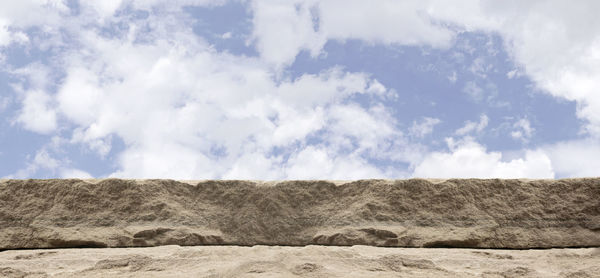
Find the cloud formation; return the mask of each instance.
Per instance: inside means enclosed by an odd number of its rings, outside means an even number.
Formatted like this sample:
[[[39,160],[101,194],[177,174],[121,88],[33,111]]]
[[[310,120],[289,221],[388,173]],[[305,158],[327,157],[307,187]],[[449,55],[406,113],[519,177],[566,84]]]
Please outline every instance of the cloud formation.
[[[479,122],[467,121],[465,122],[464,126],[460,128],[455,131],[455,134],[460,136],[468,134],[474,132],[479,133],[483,131],[485,127],[487,127],[489,120],[488,116],[484,114],[483,113],[480,117]]]
[[[600,27],[600,20],[595,13],[600,7],[598,1],[582,1],[576,4],[562,1],[504,1],[500,2],[469,0],[455,2],[441,1],[338,1],[334,0],[318,1],[290,1],[273,7],[269,1],[256,0],[254,6],[254,36],[258,43],[258,50],[267,61],[277,64],[290,64],[301,50],[308,50],[314,56],[319,54],[327,40],[337,40],[342,41],[354,39],[373,44],[422,45],[437,48],[449,47],[459,31],[497,32],[502,36],[506,49],[517,64],[522,66],[523,73],[533,80],[540,89],[554,96],[578,102],[578,116],[587,121],[586,131],[595,136],[600,133],[600,99],[597,93],[600,86]],[[465,87],[465,91],[477,98],[481,97],[482,89],[473,82]],[[281,45],[277,38],[281,32],[296,35],[293,40],[282,40],[287,44]],[[472,67],[475,72],[485,72],[481,63],[476,60]],[[279,22],[269,29],[260,26],[270,26],[269,22]]]
[[[580,153],[588,142],[595,142],[600,132],[600,27],[595,11],[600,7],[595,1],[584,1],[576,5],[561,1],[497,2],[468,0],[456,2],[429,0],[425,1],[257,0],[245,2],[251,14],[252,29],[247,44],[258,52],[257,57],[220,51],[193,31],[190,18],[183,9],[188,6],[218,6],[228,2],[199,0],[159,1],[118,0],[102,1],[80,1],[76,8],[61,0],[2,2],[0,6],[0,57],[8,47],[19,45],[28,51],[40,51],[49,59],[23,66],[13,66],[0,58],[0,63],[16,81],[10,84],[19,107],[10,122],[38,134],[60,139],[63,145],[82,145],[102,158],[111,153],[117,140],[125,146],[116,153],[117,170],[109,175],[125,177],[299,179],[310,178],[429,177],[553,177],[555,173],[569,175],[593,174],[567,166],[566,152]],[[425,49],[449,49],[460,32],[499,33],[507,52],[518,68],[508,73],[508,77],[527,76],[542,93],[577,102],[577,116],[586,122],[583,132],[588,139],[554,144],[557,148],[522,149],[523,156],[506,161],[501,152],[488,150],[484,144],[469,137],[481,134],[489,123],[488,115],[482,113],[479,121],[469,121],[449,135],[463,138],[447,140],[448,151],[430,149],[421,141],[446,121],[440,116],[398,119],[389,103],[397,93],[368,72],[349,71],[340,66],[332,66],[319,72],[293,75],[286,71],[303,50],[314,59],[327,55],[324,49],[328,42],[361,41],[367,45],[400,46],[421,46]],[[41,148],[19,175],[31,175],[38,169],[49,169],[62,176],[88,177],[89,173],[72,167],[66,159],[53,159],[50,149]],[[515,121],[510,136],[526,144],[536,131],[527,117]],[[477,102],[483,101],[487,89],[474,80],[464,83],[463,90]],[[486,78],[493,69],[476,58],[469,69],[475,77]],[[457,82],[455,71],[449,81]],[[145,16],[134,16],[142,10]]]
[[[497,152],[488,152],[485,147],[468,138],[455,142],[452,138],[448,138],[447,143],[451,152],[433,152],[427,155],[424,160],[415,167],[414,176],[420,177],[439,178],[521,178],[525,177],[530,178],[554,178],[554,171],[553,171],[550,158],[542,151],[537,151],[527,150],[524,158],[520,158],[504,161],[501,153]]]
[[[83,144],[102,157],[111,151],[113,137],[122,140],[126,148],[117,157],[119,170],[111,175],[124,177],[215,178],[258,178],[269,179],[321,177],[342,177],[363,178],[382,175],[381,171],[366,161],[373,156],[388,158],[388,153],[404,146],[396,143],[403,136],[382,104],[389,94],[385,87],[365,73],[344,71],[335,67],[316,74],[305,74],[295,79],[279,75],[260,59],[217,52],[187,28],[185,20],[150,14],[151,19],[138,21],[117,17],[110,18],[114,22],[126,21],[131,27],[108,37],[95,29],[77,29],[66,34],[79,45],[59,53],[55,58],[60,61],[56,70],[63,71],[64,77],[55,86],[55,92],[44,92],[53,86],[39,85],[40,91],[25,92],[17,122],[32,131],[47,134],[59,132],[59,125],[72,127],[67,139],[70,143]],[[31,80],[44,74],[46,69],[33,67],[22,74]],[[366,106],[349,99],[358,94],[372,99],[371,105]],[[111,7],[92,7],[102,9],[101,17],[111,16],[118,5],[116,1]],[[62,173],[84,176],[80,171],[65,169]],[[315,154],[315,160],[307,164],[307,157]]]

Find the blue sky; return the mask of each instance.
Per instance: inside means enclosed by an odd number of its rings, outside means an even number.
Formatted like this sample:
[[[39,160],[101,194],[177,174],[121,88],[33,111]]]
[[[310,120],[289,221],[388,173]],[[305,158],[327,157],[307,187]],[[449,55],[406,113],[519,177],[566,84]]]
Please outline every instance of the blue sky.
[[[130,177],[135,178],[214,179],[338,179],[426,177],[553,178],[596,176],[600,164],[600,21],[594,12],[600,8],[596,1],[578,1],[576,6],[565,1],[449,1],[227,0],[138,1],[134,0],[84,1],[47,0],[43,1],[4,1],[0,6],[0,178]]]

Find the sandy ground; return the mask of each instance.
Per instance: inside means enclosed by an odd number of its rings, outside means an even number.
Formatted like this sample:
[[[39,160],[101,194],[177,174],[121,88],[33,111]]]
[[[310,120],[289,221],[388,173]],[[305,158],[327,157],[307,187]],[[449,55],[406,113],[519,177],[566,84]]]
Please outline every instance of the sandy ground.
[[[231,246],[205,246],[183,247],[170,245],[166,246],[141,248],[57,249],[13,250],[0,252],[0,277],[569,277],[600,277],[600,248],[517,250],[416,248],[388,248],[364,246],[341,247],[313,245],[302,247],[262,246],[247,247]]]

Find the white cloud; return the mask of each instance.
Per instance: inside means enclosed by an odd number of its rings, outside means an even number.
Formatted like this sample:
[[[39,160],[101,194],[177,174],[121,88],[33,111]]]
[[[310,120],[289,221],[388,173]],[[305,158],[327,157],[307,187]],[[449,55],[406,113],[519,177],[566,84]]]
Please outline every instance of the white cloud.
[[[478,133],[482,132],[484,128],[488,125],[489,119],[487,115],[483,114],[480,117],[479,122],[466,121],[464,126],[456,130],[455,133],[457,135],[465,135],[470,133],[474,131]]]
[[[498,32],[505,40],[505,47],[517,65],[521,66],[523,73],[533,80],[538,87],[553,95],[578,102],[578,116],[588,121],[587,131],[593,134],[600,134],[600,98],[598,94],[600,86],[600,20],[596,12],[600,7],[600,2],[591,0],[574,3],[555,0],[557,1],[504,1],[500,2],[486,1],[465,1],[460,4],[439,2],[439,8],[431,11],[432,16],[441,20],[455,23],[469,30],[479,30],[489,32]]]
[[[478,103],[484,100],[489,104],[497,107],[510,105],[506,102],[496,101],[498,94],[498,89],[496,85],[488,80],[483,86],[474,81],[470,81],[466,82],[462,90],[462,92],[468,95],[469,99],[477,103]]]
[[[316,148],[311,146],[303,150],[290,159],[290,165],[287,171],[287,176],[291,179],[309,179],[312,177],[316,178],[326,176],[333,172],[334,163],[325,150]]]
[[[501,152],[488,152],[485,147],[468,138],[462,141],[455,142],[450,138],[447,139],[450,152],[433,152],[427,155],[422,162],[417,165],[413,173],[413,177],[442,178],[554,178],[554,173],[552,167],[550,158],[543,152],[538,150],[526,150],[524,158],[519,158],[508,161],[503,161]]]
[[[103,0],[101,1],[84,1],[80,3],[83,5],[88,5],[94,9],[95,11],[99,13],[99,14],[102,19],[113,15],[122,4],[122,0]]]
[[[487,73],[493,69],[493,65],[486,62],[484,58],[480,57],[479,57],[475,59],[474,60],[469,68],[469,71],[475,75],[476,75],[482,78],[487,78]]]
[[[9,28],[9,24],[8,20],[5,19],[0,17],[0,47],[6,46],[14,42],[19,43],[25,43],[29,42],[29,38],[28,37],[25,33],[18,31],[10,31]]]
[[[98,83],[97,76],[89,70],[84,68],[77,67],[69,69],[63,84],[56,97],[61,112],[67,117],[78,124],[85,125],[91,125],[100,108],[97,104],[100,104],[100,98],[103,93],[101,88],[96,87]]]
[[[472,99],[477,102],[479,102],[483,99],[484,93],[483,89],[476,83],[472,81],[469,81],[465,83],[465,85],[462,90],[465,93]]]
[[[386,176],[381,171],[361,158],[356,156],[341,156],[335,153],[331,155],[329,150],[313,146],[309,146],[296,154],[290,158],[286,171],[286,177],[289,179],[320,179],[351,180]]]
[[[87,172],[77,169],[73,168],[69,168],[67,169],[62,169],[60,172],[60,177],[63,178],[72,178],[85,179],[89,179],[93,178],[93,176]]]
[[[252,2],[253,16],[253,36],[256,40],[256,47],[264,60],[279,67],[289,64],[293,61],[300,50],[309,50],[312,56],[318,55],[325,42],[324,37],[316,32],[313,27],[311,7],[315,3],[308,0],[305,4],[300,1],[292,1],[262,0]]]
[[[451,75],[447,76],[448,80],[452,83],[456,83],[456,82],[458,78],[457,79],[457,75],[456,71],[453,71]]]
[[[222,39],[228,39],[232,38],[232,33],[230,32],[225,32],[227,33],[223,33],[221,36]]]
[[[412,45],[430,45],[434,47],[448,47],[454,34],[442,26],[435,24],[433,19],[429,17],[427,7],[418,1],[403,1],[383,0],[373,4],[358,0],[332,0],[319,2],[319,10],[320,24],[324,33],[330,38],[339,40],[356,39],[364,40],[373,43]],[[342,7],[344,12],[339,12]]]
[[[38,166],[44,168],[50,169],[54,169],[58,167],[59,165],[59,161],[51,157],[50,156],[46,150],[42,149],[36,153],[33,163]]]
[[[52,81],[51,76],[51,69],[48,67],[38,62],[34,62],[24,66],[10,71],[13,75],[19,77],[23,80],[27,80],[27,84],[30,89],[41,90],[45,90]],[[18,90],[22,90],[22,83],[20,84],[15,84]]]
[[[112,175],[126,177],[216,178],[354,178],[390,175],[371,161],[381,159],[415,164],[415,176],[553,177],[550,161],[559,173],[578,174],[584,173],[558,160],[563,153],[554,150],[549,157],[540,151],[526,150],[523,158],[504,161],[499,152],[489,152],[481,145],[472,141],[449,142],[450,152],[428,152],[423,146],[409,143],[383,101],[394,93],[366,73],[348,73],[337,67],[317,74],[306,74],[293,80],[286,76],[285,69],[300,51],[308,51],[314,57],[320,55],[327,40],[360,40],[370,44],[427,46],[438,48],[450,47],[457,31],[476,30],[501,34],[507,50],[521,72],[551,94],[578,102],[578,116],[589,121],[588,132],[600,134],[600,99],[597,95],[600,77],[600,34],[595,1],[576,5],[562,1],[494,2],[464,1],[458,4],[445,1],[313,1],[252,1],[254,42],[261,58],[252,58],[217,52],[192,33],[186,18],[177,13],[185,5],[219,5],[224,1],[112,1],[82,4],[93,5],[96,12],[72,18],[64,0],[6,1],[0,4],[0,45],[29,40],[23,30],[37,25],[45,36],[42,44],[59,44],[64,36],[77,42],[77,47],[63,48],[53,60],[56,66],[50,70],[64,70],[64,78],[58,79],[56,93],[41,84],[25,89],[17,122],[33,132],[52,133],[61,125],[72,127],[70,143],[84,143],[103,157],[111,150],[110,138],[117,137],[126,144],[117,161],[119,169]],[[149,19],[139,20],[117,16],[110,19],[110,24],[123,24],[132,28],[110,39],[98,33],[108,17],[124,5],[149,11]],[[489,121],[483,114],[478,123],[469,121],[455,133],[460,136],[482,131]],[[516,124],[514,137],[523,139],[531,136],[533,129],[528,122]],[[54,165],[40,155],[22,174]],[[472,81],[464,90],[476,99],[483,99],[483,88]],[[434,125],[425,122],[408,131],[415,136],[425,136]],[[490,69],[483,61],[475,62],[470,69],[484,78]],[[581,153],[583,143],[563,143],[556,149]],[[48,168],[67,174],[86,174],[59,165]],[[351,100],[359,93],[372,100],[362,105]]]
[[[600,2],[591,0],[574,3],[566,1],[484,1],[466,0],[455,2],[437,0],[425,1],[346,1],[336,0],[316,1],[312,0],[283,2],[255,0],[253,4],[254,19],[254,35],[260,53],[265,60],[278,65],[289,65],[300,51],[307,50],[314,56],[320,53],[324,44],[329,40],[344,40],[355,39],[374,44],[425,45],[436,47],[450,46],[457,31],[482,31],[501,35],[508,53],[523,72],[540,88],[555,96],[579,102],[577,116],[588,121],[586,128],[591,134],[600,134],[600,39],[600,19],[596,12],[600,7]],[[475,60],[470,69],[484,78],[491,67],[482,60]],[[482,89],[474,83],[464,89],[475,98],[481,97]]]
[[[513,126],[514,130],[511,132],[511,136],[513,139],[520,140],[524,142],[527,142],[532,136],[535,129],[531,127],[531,125],[528,119],[526,118],[522,118],[518,120],[513,124]]]
[[[60,167],[60,161],[52,157],[46,149],[43,148],[37,151],[33,159],[32,160],[28,154],[27,159],[28,161],[25,167],[12,174],[2,178],[15,179],[20,179],[29,178],[41,170],[48,170],[53,171]]]
[[[59,158],[54,155],[61,153],[60,146],[65,143],[65,140],[57,136],[53,136],[49,142],[36,151],[34,156],[27,155],[25,166],[14,173],[2,178],[17,179],[22,179],[35,177],[54,178],[93,178],[92,175],[85,171],[69,166],[71,163],[68,158]]]
[[[434,126],[442,122],[441,121],[441,120],[437,118],[425,117],[419,122],[415,121],[414,120],[412,125],[409,130],[411,135],[419,138],[423,138],[424,136],[429,134],[432,133]]]
[[[0,47],[8,45],[11,41],[12,40],[11,35],[7,27],[8,24],[7,23],[5,19],[0,18]]]
[[[595,12],[600,6],[597,1],[581,1],[576,4],[563,1],[490,2],[465,0],[455,4],[447,1],[394,1],[390,0],[370,1],[307,0],[286,1],[256,0],[251,2],[253,14],[253,37],[263,60],[280,67],[292,63],[299,51],[308,50],[314,57],[320,54],[325,43],[329,40],[341,40],[356,39],[370,43],[408,45],[426,45],[434,47],[450,47],[457,31],[481,31],[500,34],[504,39],[505,47],[520,69],[541,88],[554,95],[578,102],[578,116],[588,121],[586,128],[591,134],[600,134],[600,101],[597,92],[600,87],[600,32],[600,21]],[[65,1],[59,0],[4,1],[0,6],[0,44],[11,41],[8,27],[23,28],[30,26],[44,26],[44,32],[56,33],[59,25],[65,22],[69,11]],[[200,1],[186,0],[165,2],[164,1],[127,1],[135,9],[145,9],[152,11],[152,6],[164,9],[180,10],[183,5],[220,5],[225,1]],[[119,0],[112,0],[99,3],[82,2],[82,5],[93,5],[108,14],[124,4]],[[472,69],[483,75],[489,66],[484,63],[474,63]],[[469,90],[477,95],[477,90]]]
[[[12,98],[8,96],[0,96],[0,113],[7,109],[11,103],[12,102]]]
[[[255,179],[258,177],[265,180],[279,180],[288,178],[282,168],[284,164],[282,157],[278,156],[272,157],[267,157],[262,153],[255,152],[253,153],[247,153],[243,154],[238,158],[235,161],[222,177],[224,179]],[[305,172],[308,176],[317,174],[314,172],[309,172]]]
[[[50,82],[50,69],[39,63],[32,63],[28,65],[9,72],[15,76],[20,78],[22,82],[13,84],[13,88],[17,93],[21,101],[21,108],[18,112],[14,123],[20,123],[28,130],[43,134],[47,134],[51,133],[57,129],[58,125],[57,121],[58,119],[55,108],[55,103],[52,95],[45,90]],[[24,88],[26,83],[27,89]]]
[[[51,96],[42,91],[28,91],[23,101],[23,106],[18,115],[16,121],[24,126],[28,130],[44,134],[52,133],[57,127],[57,115],[51,104],[52,100]]]
[[[369,158],[406,159],[400,156],[405,140],[382,101],[393,95],[385,86],[365,73],[351,73],[334,68],[315,74],[304,74],[294,80],[276,73],[259,59],[217,52],[185,28],[175,28],[176,32],[157,30],[137,30],[133,37],[149,35],[157,37],[154,41],[140,42],[126,38],[106,38],[90,30],[79,33],[81,48],[63,54],[65,76],[59,84],[54,100],[57,104],[56,111],[63,119],[74,126],[70,142],[85,144],[102,156],[111,151],[110,138],[118,137],[125,143],[125,149],[117,154],[119,170],[111,175],[119,177],[220,178],[286,178],[288,174],[300,178],[301,154],[327,147],[327,161],[342,165],[333,167],[328,174],[341,178],[367,175],[377,169],[367,162]],[[350,99],[360,93],[372,101],[367,105],[361,105]],[[315,172],[303,171],[303,177],[322,177],[322,168]],[[390,150],[397,150],[392,158]]]
[[[221,5],[227,2],[229,0],[173,0],[169,1],[159,0],[129,0],[134,8],[138,9],[151,10],[152,8],[159,9],[163,10],[168,12],[177,11],[186,6],[216,6]]]
[[[390,144],[393,139],[402,137],[402,133],[396,129],[394,122],[383,106],[375,106],[369,111],[356,104],[347,105],[343,104],[333,105],[329,112],[329,126],[327,135],[323,139],[329,142],[331,148],[343,148],[352,149],[356,152],[371,152],[371,156],[379,150],[384,149],[384,145]]]
[[[293,62],[297,54],[303,50],[309,51],[313,57],[319,54],[327,40],[336,40],[343,41],[351,39],[358,39],[373,43],[405,45],[426,45],[443,48],[449,46],[454,37],[454,33],[446,28],[435,23],[433,19],[429,16],[426,1],[402,1],[384,0],[373,3],[357,0],[298,1],[254,0],[252,4],[254,29],[253,36],[257,43],[257,48],[264,60],[279,67]]]
[[[61,0],[21,0],[17,1],[4,1],[0,2],[0,21],[3,21],[10,26],[21,28],[32,26],[46,25],[47,28],[52,28],[58,24],[61,20],[61,15],[63,15],[69,11],[65,1]]]
[[[593,138],[584,139],[561,142],[544,146],[542,148],[548,155],[551,160],[552,166],[558,177],[599,177],[598,169],[600,169],[600,142]]]
[[[219,165],[205,155],[195,146],[188,146],[171,142],[144,142],[140,137],[140,142],[134,146],[130,146],[118,156],[119,167],[122,169],[110,175],[114,177],[135,178],[172,178],[177,179],[216,178],[220,176],[218,171],[222,169],[223,165]],[[178,138],[173,138],[174,141]]]

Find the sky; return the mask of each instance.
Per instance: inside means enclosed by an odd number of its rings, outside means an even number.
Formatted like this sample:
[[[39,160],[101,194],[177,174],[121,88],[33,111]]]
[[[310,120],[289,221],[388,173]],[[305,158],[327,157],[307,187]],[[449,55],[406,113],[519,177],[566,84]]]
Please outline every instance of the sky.
[[[598,176],[600,165],[600,16],[600,1],[371,0],[170,0],[35,0],[7,1],[0,1],[0,178],[107,178],[236,179],[276,180],[289,179],[448,178],[562,178]]]

